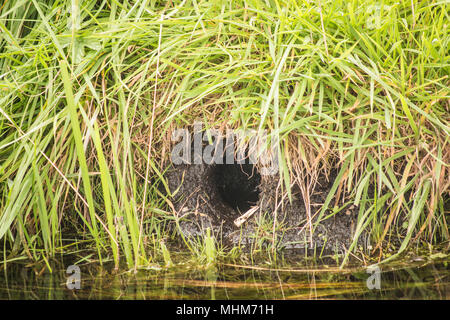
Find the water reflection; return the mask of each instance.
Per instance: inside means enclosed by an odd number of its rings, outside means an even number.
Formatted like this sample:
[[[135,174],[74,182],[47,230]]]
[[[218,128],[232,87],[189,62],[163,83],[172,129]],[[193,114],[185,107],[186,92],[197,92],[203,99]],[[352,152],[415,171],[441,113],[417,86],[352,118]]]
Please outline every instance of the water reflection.
[[[289,270],[256,268],[250,269],[227,265],[203,270],[190,269],[187,267],[164,270],[142,270],[135,274],[128,272],[114,274],[108,270],[90,265],[81,265],[81,288],[77,290],[69,290],[66,285],[68,275],[62,267],[53,273],[45,272],[40,273],[39,268],[32,268],[16,264],[10,264],[0,272],[0,299],[331,299],[450,299],[449,272],[447,261],[443,261],[395,267],[383,266],[380,273],[381,289],[368,290],[366,280],[370,276],[365,269],[357,268],[340,270],[336,268],[298,269]]]

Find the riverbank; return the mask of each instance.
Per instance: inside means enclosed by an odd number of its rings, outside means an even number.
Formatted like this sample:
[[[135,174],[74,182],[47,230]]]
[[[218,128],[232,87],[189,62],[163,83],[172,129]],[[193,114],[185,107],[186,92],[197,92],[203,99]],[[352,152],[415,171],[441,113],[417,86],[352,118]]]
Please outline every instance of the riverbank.
[[[319,224],[325,224],[326,239],[346,238],[337,244],[344,257],[368,255],[380,261],[397,257],[388,252],[393,246],[399,255],[410,247],[424,243],[432,246],[449,241],[450,134],[448,36],[448,4],[443,2],[391,1],[313,1],[303,2],[261,1],[213,2],[204,1],[146,2],[77,1],[7,1],[0,4],[0,225],[0,249],[3,262],[23,258],[44,263],[62,251],[76,250],[77,244],[88,242],[95,250],[99,265],[110,260],[136,270],[160,259],[169,260],[168,243],[181,243],[193,256],[204,251],[206,261],[214,261],[221,240],[214,231],[214,225],[203,227],[198,237],[188,237],[181,218],[187,211],[202,216],[194,202],[184,209],[176,195],[183,175],[171,175],[174,130],[191,130],[198,120],[205,129],[266,131],[275,138],[278,158],[276,184],[258,181],[258,200],[244,201],[244,206],[226,207],[220,212],[231,211],[229,226],[256,230],[257,250],[267,252],[268,259],[284,248],[278,240],[286,235],[298,243],[299,237],[320,255],[323,231]],[[210,195],[229,193],[233,184],[225,183]],[[287,227],[298,229],[287,231],[275,212],[289,216]],[[232,253],[241,251],[238,239],[225,249]],[[330,224],[341,215],[343,223],[334,229]],[[214,176],[229,177],[227,170],[218,170]],[[259,206],[259,214],[247,213],[253,205]],[[177,195],[186,196],[193,184]],[[206,181],[196,176],[198,188]],[[67,234],[76,235],[68,244]],[[286,210],[274,210],[281,204]],[[313,238],[321,241],[314,247]],[[209,208],[207,200],[201,210]]]

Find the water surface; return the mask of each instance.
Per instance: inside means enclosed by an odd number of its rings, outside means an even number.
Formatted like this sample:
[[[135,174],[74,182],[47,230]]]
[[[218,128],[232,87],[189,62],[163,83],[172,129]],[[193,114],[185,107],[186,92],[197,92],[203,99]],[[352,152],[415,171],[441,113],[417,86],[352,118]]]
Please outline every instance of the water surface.
[[[187,264],[166,269],[154,268],[140,270],[136,273],[128,271],[116,272],[90,264],[80,266],[80,289],[68,289],[66,283],[68,276],[65,269],[53,269],[51,274],[44,266],[42,269],[22,264],[9,264],[0,271],[0,299],[256,299],[431,299],[450,299],[450,274],[447,260],[432,260],[420,258],[412,261],[380,266],[380,289],[368,288],[367,279],[371,276],[365,268],[356,266],[343,269],[323,265],[319,267],[254,267],[225,264],[210,268],[202,268]]]

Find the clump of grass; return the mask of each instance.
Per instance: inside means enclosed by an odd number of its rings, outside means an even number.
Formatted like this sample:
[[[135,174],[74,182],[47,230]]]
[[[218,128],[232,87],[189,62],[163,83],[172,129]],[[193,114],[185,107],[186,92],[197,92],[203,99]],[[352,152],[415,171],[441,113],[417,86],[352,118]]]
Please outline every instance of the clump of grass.
[[[206,233],[204,240],[204,252],[206,259],[206,263],[207,265],[211,265],[215,263],[217,258],[217,251],[215,242],[215,238],[211,235],[211,231],[210,228],[207,228]]]
[[[161,251],[163,256],[166,267],[170,267],[174,265],[173,264],[171,257],[170,252],[164,242],[165,241],[161,241],[160,244]]]
[[[200,268],[210,268],[214,269],[220,258],[224,258],[228,257],[236,259],[240,257],[240,254],[235,252],[233,256],[230,255],[230,253],[226,253],[221,243],[217,241],[216,237],[212,231],[208,226],[204,231],[202,235],[193,236],[188,238],[183,236],[184,244],[187,248],[190,256],[189,262]]]
[[[325,219],[327,209],[352,203],[360,208],[354,241],[347,252],[354,251],[358,236],[364,230],[371,232],[374,246],[382,255],[385,244],[398,239],[402,252],[413,239],[434,243],[448,238],[449,165],[450,161],[449,122],[448,3],[440,1],[353,1],[335,0],[307,1],[197,1],[151,2],[94,0],[74,1],[9,0],[0,3],[0,230],[0,237],[11,254],[40,260],[63,250],[62,226],[76,216],[80,238],[93,239],[99,258],[111,255],[117,267],[122,260],[130,268],[149,263],[152,259],[144,240],[147,235],[155,234],[155,247],[164,236],[166,223],[174,218],[171,202],[155,184],[164,184],[163,172],[170,142],[167,132],[171,129],[191,124],[196,119],[203,119],[206,127],[219,126],[273,130],[279,137],[281,154],[280,172],[287,195],[293,183],[302,183],[302,194],[307,196],[313,193],[317,174],[339,166],[338,178],[322,208],[309,214]]]

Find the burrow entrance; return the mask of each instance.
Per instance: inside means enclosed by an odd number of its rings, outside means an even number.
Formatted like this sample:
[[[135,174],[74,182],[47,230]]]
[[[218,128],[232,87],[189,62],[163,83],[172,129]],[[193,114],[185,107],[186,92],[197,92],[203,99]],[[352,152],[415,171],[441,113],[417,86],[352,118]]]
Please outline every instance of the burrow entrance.
[[[218,190],[219,195],[223,202],[229,206],[234,210],[241,212],[245,212],[258,202],[259,198],[259,186],[261,182],[261,178],[253,164],[216,164],[213,169],[213,178]]]
[[[309,248],[314,247],[332,250],[346,246],[352,241],[352,229],[356,222],[358,208],[347,210],[346,213],[336,214],[320,223],[311,241],[309,228],[307,228],[308,214],[300,187],[294,184],[291,189],[291,200],[277,192],[281,184],[279,175],[273,175],[269,176],[259,173],[258,168],[245,159],[245,163],[240,163],[236,158],[234,163],[227,165],[225,157],[222,164],[214,163],[208,164],[204,161],[197,164],[191,159],[191,163],[170,164],[165,176],[170,192],[175,216],[179,218],[177,226],[184,236],[191,237],[203,236],[205,230],[210,229],[214,232],[217,238],[230,245],[238,244],[244,246],[248,246],[261,236],[267,236],[267,232],[276,232],[277,245],[287,248]],[[321,174],[318,178],[316,187],[311,191],[309,201],[311,205],[309,214],[317,217],[321,204],[325,203],[329,191],[334,182],[335,174],[327,176]],[[258,209],[247,216],[243,224],[236,225],[235,220],[241,217],[254,206]],[[266,217],[268,222],[272,226],[270,230],[264,230],[260,228],[260,217]]]

